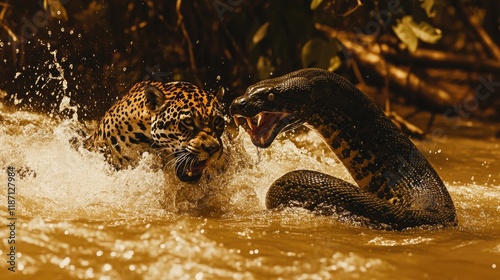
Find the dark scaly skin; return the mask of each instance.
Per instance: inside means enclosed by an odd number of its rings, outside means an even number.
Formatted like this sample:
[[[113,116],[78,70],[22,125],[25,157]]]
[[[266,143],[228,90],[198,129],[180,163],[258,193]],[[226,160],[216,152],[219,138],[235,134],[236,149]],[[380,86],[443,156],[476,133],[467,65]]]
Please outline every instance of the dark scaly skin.
[[[345,211],[367,220],[369,224],[376,227],[400,230],[405,228],[426,225],[457,225],[456,212],[451,198],[443,183],[431,165],[408,138],[385,116],[383,112],[352,84],[342,77],[320,69],[302,69],[277,78],[264,80],[249,87],[244,95],[234,99],[230,111],[237,121],[242,117],[248,120],[260,113],[262,118],[259,124],[255,119],[249,125],[248,131],[255,146],[267,148],[278,134],[289,125],[306,124],[321,135],[349,171],[357,186],[326,174],[304,170],[294,171],[286,174],[274,182],[267,193],[266,204],[268,208],[299,206],[321,213],[331,213],[335,210]]]

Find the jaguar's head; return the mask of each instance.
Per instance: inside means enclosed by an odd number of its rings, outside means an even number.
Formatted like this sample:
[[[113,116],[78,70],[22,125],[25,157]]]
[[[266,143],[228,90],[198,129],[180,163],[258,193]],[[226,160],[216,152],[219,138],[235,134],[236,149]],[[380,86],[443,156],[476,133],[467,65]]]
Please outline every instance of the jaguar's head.
[[[163,150],[174,157],[166,167],[174,166],[177,177],[183,182],[195,182],[199,180],[207,166],[222,155],[223,149],[221,137],[225,127],[225,120],[219,104],[220,92],[216,95],[202,90],[191,84],[182,82],[172,84],[173,89],[168,91],[169,95],[155,87],[150,86],[145,89],[147,106],[152,113],[151,134],[154,146]]]

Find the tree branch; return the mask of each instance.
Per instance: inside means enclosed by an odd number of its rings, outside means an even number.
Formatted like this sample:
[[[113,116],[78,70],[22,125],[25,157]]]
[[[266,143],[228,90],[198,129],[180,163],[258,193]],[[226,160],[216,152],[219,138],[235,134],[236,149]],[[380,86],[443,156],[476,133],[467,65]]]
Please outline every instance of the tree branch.
[[[454,68],[452,69],[460,68],[464,70],[471,70],[471,69],[484,72],[500,71],[500,61],[484,59],[482,60],[476,56],[467,54],[457,54],[435,50],[425,49],[418,49],[413,53],[399,52],[397,49],[393,48],[386,44],[381,44],[383,55],[392,61],[399,61],[403,60],[408,61],[412,61],[416,66],[420,65],[431,66],[435,68]]]
[[[498,46],[491,38],[481,25],[477,16],[471,13],[468,13],[467,10],[459,0],[453,0],[458,13],[462,15],[466,20],[467,23],[478,38],[483,44],[486,50],[490,56],[494,58],[498,61],[500,61],[500,49]]]
[[[193,50],[193,45],[190,38],[184,23],[184,18],[181,12],[181,10],[182,0],[177,0],[176,5],[176,12],[178,17],[177,24],[181,29],[182,33],[186,40],[188,45],[189,58],[191,69],[193,72],[194,77],[198,86],[203,86],[203,85],[199,79],[198,75],[198,71],[197,67]]]
[[[362,46],[355,41],[352,33],[334,29],[326,25],[316,24],[316,28],[330,37],[337,38],[347,50],[348,55],[354,55],[359,63],[366,68],[382,77],[389,77],[389,86],[407,95],[407,97],[414,96],[423,103],[428,105],[428,109],[442,111],[452,106],[456,101],[448,91],[429,83],[415,74],[410,72],[406,69],[387,62],[385,63],[380,63],[383,59],[379,49],[377,46],[370,48]]]

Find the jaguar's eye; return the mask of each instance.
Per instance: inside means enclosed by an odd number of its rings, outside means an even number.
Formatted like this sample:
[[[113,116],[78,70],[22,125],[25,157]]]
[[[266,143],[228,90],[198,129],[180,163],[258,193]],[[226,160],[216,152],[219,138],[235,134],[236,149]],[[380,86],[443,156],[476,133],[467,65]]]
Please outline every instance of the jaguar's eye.
[[[187,117],[181,120],[182,126],[183,124],[186,128],[193,129],[194,127],[194,121],[191,117]]]

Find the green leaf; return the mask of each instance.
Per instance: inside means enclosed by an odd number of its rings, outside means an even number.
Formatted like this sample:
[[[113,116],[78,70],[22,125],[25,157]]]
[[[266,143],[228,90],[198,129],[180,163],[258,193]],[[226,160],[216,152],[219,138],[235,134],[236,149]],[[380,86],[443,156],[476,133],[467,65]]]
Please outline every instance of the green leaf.
[[[339,52],[340,48],[338,41],[334,40],[326,41],[320,38],[313,38],[304,45],[302,49],[302,61],[303,67],[315,67],[325,69],[331,71],[335,70],[341,65],[341,61],[337,54]]]
[[[413,21],[412,20],[411,16],[405,16],[402,20],[397,20],[397,25],[392,27],[397,37],[407,46],[409,51],[413,52],[417,49],[418,43],[418,39],[417,37],[408,23],[408,19],[405,20],[405,18],[409,17],[410,20]]]
[[[324,0],[312,0],[311,4],[310,8],[311,6],[311,10],[315,10],[322,2]]]
[[[421,40],[427,43],[432,44],[436,43],[442,36],[441,31],[440,29],[436,28],[435,28],[426,22],[415,23],[412,18],[411,16],[405,16],[403,19],[403,23],[409,26],[416,36]]]
[[[269,22],[265,22],[267,23],[262,24],[259,28],[254,35],[252,39],[252,41],[254,44],[258,44],[267,34],[268,29],[269,25]]]
[[[425,10],[428,17],[431,18],[435,17],[437,13],[437,10],[435,6],[435,1],[433,0],[419,0],[423,3],[421,3],[421,7]]]
[[[342,64],[342,62],[339,56],[338,55],[336,56],[331,58],[329,64],[328,71],[332,72],[339,68]]]
[[[425,22],[415,23],[413,20],[412,16],[404,16],[402,19],[397,21],[397,25],[392,27],[398,38],[407,46],[410,52],[414,52],[417,48],[419,39],[427,43],[434,44],[441,38],[442,34],[440,29],[436,28]]]

